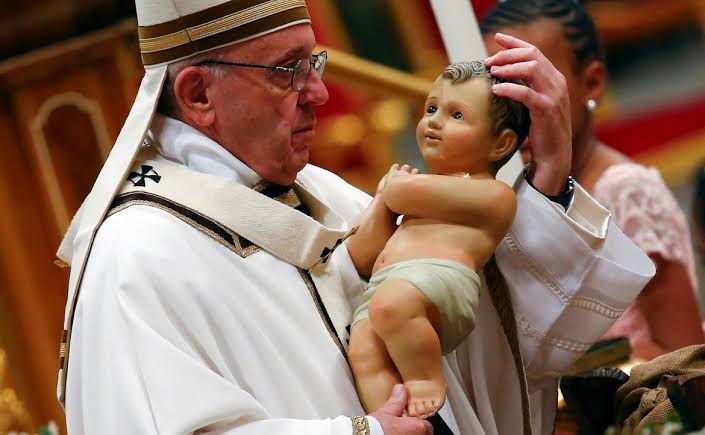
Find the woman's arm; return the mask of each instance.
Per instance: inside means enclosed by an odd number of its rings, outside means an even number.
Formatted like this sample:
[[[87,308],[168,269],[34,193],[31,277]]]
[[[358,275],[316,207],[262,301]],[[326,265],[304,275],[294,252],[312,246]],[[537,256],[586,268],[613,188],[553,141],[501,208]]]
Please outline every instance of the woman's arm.
[[[647,321],[651,336],[656,344],[667,352],[689,345],[705,343],[698,306],[687,270],[682,263],[668,260],[657,254],[651,254],[651,258],[656,265],[656,275],[647,285],[637,299],[637,305]]]

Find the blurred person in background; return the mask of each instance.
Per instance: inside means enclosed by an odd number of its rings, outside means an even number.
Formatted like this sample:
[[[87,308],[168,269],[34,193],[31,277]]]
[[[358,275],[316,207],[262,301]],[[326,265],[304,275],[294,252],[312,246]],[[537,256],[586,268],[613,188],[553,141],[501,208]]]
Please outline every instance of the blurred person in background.
[[[700,165],[694,176],[692,213],[694,233],[693,237],[696,249],[701,255],[705,255],[705,162]]]
[[[528,42],[540,50],[565,75],[571,104],[572,142],[572,175],[596,200],[610,210],[617,225],[641,248],[648,254],[657,266],[657,273],[635,301],[605,334],[604,339],[628,335],[634,356],[647,359],[688,345],[705,342],[695,292],[697,288],[690,234],[686,218],[657,170],[634,162],[597,138],[592,125],[593,112],[599,103],[605,89],[607,73],[602,50],[592,18],[580,2],[569,0],[507,0],[498,3],[486,16],[481,27],[489,54],[494,54],[502,49],[491,36],[498,32],[512,35]],[[530,161],[532,145],[528,139],[521,148],[524,161]],[[536,66],[531,61],[513,66],[529,71]]]

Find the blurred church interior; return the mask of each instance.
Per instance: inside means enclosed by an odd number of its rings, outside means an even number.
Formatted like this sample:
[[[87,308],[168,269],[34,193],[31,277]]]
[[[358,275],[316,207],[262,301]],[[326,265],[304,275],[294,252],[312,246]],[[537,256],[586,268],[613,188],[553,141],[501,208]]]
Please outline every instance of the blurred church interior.
[[[16,430],[35,434],[52,420],[64,434],[63,414],[54,396],[68,272],[53,265],[55,251],[65,229],[93,182],[131,106],[142,76],[132,0],[0,0],[0,243],[0,433]],[[335,172],[361,188],[371,192],[392,161],[418,162],[413,129],[432,79],[448,63],[428,0],[307,0],[318,41],[330,51],[325,80],[331,94],[330,102],[319,111],[317,134],[311,153],[312,162]],[[705,160],[705,0],[593,0],[587,2],[606,46],[610,83],[607,97],[598,110],[598,137],[639,162],[657,167],[689,215],[691,207],[693,173]],[[494,1],[473,1],[479,19]]]

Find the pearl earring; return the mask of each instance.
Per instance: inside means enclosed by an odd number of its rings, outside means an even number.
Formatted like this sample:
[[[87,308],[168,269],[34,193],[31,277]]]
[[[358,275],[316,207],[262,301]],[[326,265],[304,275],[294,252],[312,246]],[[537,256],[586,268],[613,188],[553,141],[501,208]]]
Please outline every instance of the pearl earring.
[[[590,99],[586,102],[586,106],[589,111],[592,112],[596,109],[597,105],[597,103],[594,99]]]

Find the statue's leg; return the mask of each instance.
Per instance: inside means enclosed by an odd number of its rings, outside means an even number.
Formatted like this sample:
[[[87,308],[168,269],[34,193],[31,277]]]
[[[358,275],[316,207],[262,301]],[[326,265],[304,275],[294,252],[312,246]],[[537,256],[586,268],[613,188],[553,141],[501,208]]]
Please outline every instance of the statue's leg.
[[[370,321],[374,330],[382,339],[403,380],[409,391],[407,410],[408,415],[423,417],[432,415],[445,403],[446,385],[442,370],[442,352],[438,332],[441,322],[441,317],[438,310],[428,297],[412,284],[403,279],[391,278],[383,282],[377,289],[376,293],[370,302],[369,311]]]
[[[348,353],[349,362],[354,376],[359,397],[363,406],[368,413],[373,412],[383,406],[389,398],[394,385],[402,383],[401,378],[387,351],[385,344],[373,329],[368,319],[362,319],[352,327],[351,332]]]

